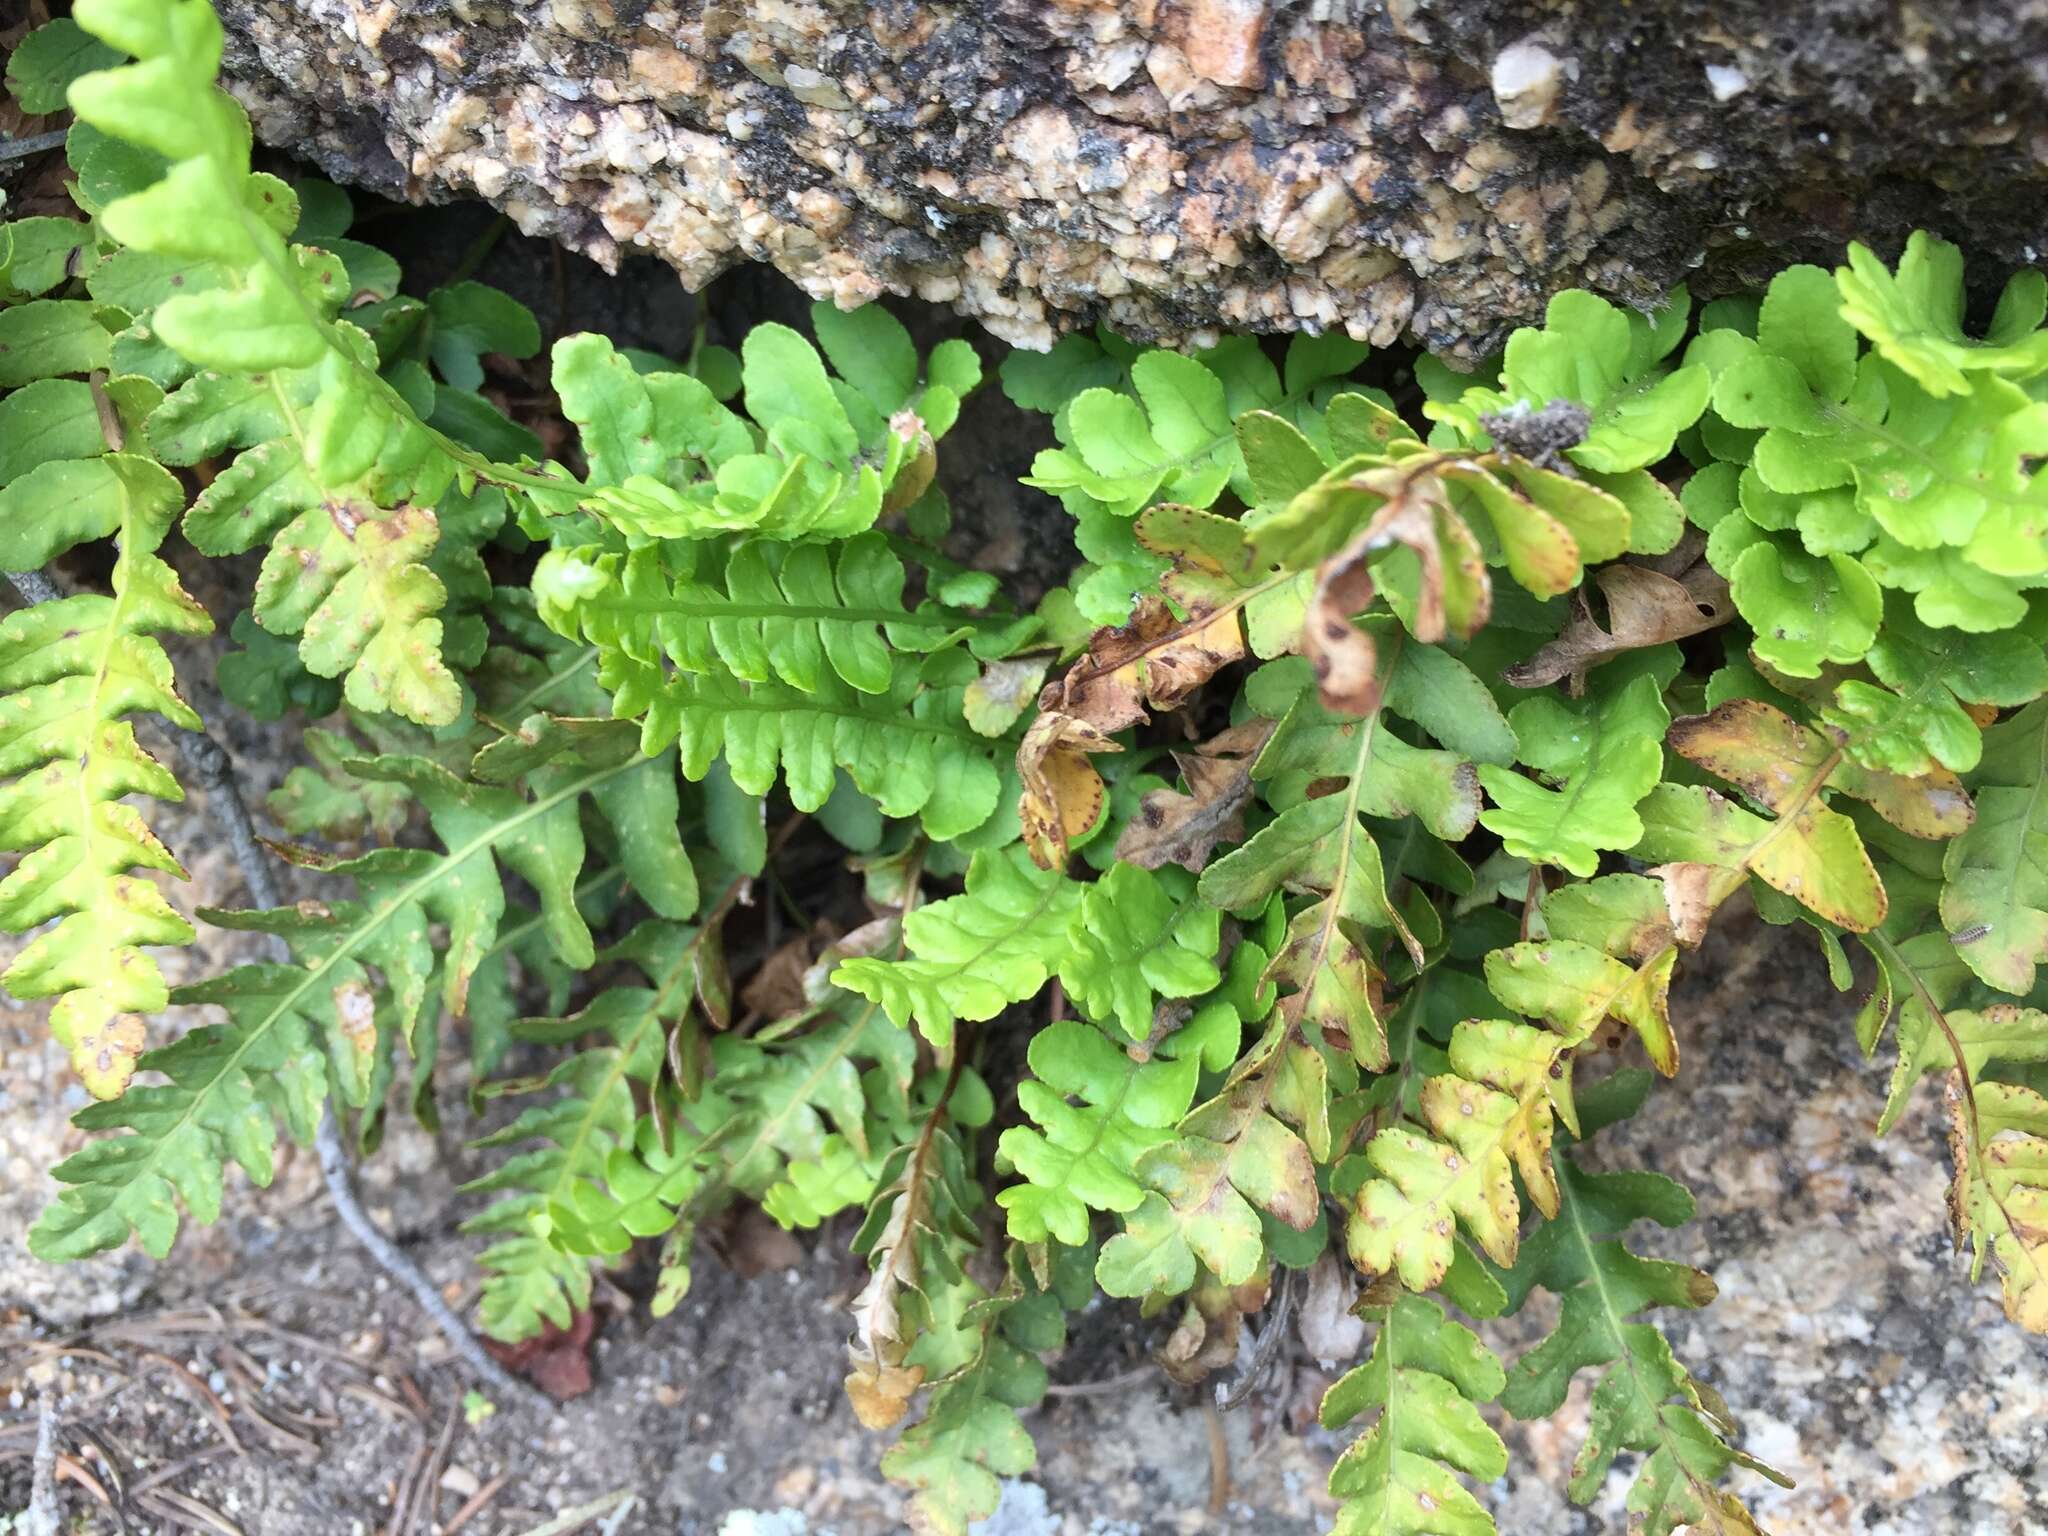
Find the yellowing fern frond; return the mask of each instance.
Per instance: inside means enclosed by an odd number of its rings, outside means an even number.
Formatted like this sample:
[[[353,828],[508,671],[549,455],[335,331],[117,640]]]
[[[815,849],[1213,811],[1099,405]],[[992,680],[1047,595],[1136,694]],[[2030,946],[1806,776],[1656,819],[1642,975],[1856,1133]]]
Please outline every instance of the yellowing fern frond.
[[[26,855],[0,885],[0,927],[22,933],[54,918],[57,924],[28,944],[0,980],[18,998],[56,997],[50,1025],[89,1091],[103,1100],[124,1092],[146,1040],[141,1015],[162,1009],[167,983],[143,946],[190,943],[194,932],[143,871],[185,872],[124,796],[137,793],[172,802],[184,798],[174,776],[138,743],[127,716],[150,712],[193,730],[200,719],[177,693],[169,661],[155,633],[208,633],[212,621],[155,553],[182,499],[171,475],[144,458],[112,453],[101,460],[121,487],[121,521],[112,595],[82,594],[18,611],[0,627],[0,848]]]

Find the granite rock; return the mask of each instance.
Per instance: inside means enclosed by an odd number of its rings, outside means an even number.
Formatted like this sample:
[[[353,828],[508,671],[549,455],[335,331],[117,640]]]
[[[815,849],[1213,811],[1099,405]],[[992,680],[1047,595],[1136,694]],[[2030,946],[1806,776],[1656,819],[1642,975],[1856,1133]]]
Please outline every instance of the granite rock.
[[[1343,329],[1381,345],[1403,336],[1468,357],[1486,351],[1562,286],[1584,285],[1647,306],[1683,279],[1705,292],[1745,285],[1800,257],[1834,261],[1850,236],[1894,248],[1917,225],[1960,239],[1990,272],[2032,262],[2048,244],[2041,213],[2048,157],[2048,0],[1812,0],[1547,0],[995,0],[977,5],[838,0],[412,0],[220,0],[230,31],[229,68],[262,138],[315,158],[335,177],[414,201],[476,195],[610,267],[635,250],[659,255],[694,289],[740,261],[771,262],[813,294],[851,307],[887,291],[959,307],[1014,344],[1043,348],[1059,333],[1103,320],[1134,337],[1195,344],[1225,332]]]

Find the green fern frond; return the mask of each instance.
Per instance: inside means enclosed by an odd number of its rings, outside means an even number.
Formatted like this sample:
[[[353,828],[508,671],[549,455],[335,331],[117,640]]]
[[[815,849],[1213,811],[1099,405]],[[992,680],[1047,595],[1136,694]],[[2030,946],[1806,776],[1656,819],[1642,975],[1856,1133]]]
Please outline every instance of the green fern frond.
[[[992,1514],[1000,1497],[1000,1478],[1020,1476],[1034,1466],[1037,1452],[1019,1414],[1042,1399],[1048,1380],[1038,1353],[1058,1348],[1065,1340],[1064,1312],[1086,1303],[1088,1288],[1088,1251],[1063,1251],[1051,1262],[1050,1288],[1040,1288],[1022,1252],[1014,1248],[1005,1256],[1003,1278],[993,1291],[967,1273],[934,1281],[925,1292],[933,1322],[910,1357],[934,1385],[926,1412],[881,1459],[885,1475],[912,1490],[910,1527],[923,1536],[966,1536],[969,1525]]]
[[[1194,880],[1177,868],[1150,871],[1119,861],[1099,880],[1085,887],[1070,924],[1067,950],[1058,963],[1062,985],[1083,1016],[1106,1026],[1114,1022],[1133,1042],[1148,1039],[1159,999],[1189,999],[1209,992],[1223,980],[1217,961],[1221,945],[1221,912],[1196,898]]]
[[[813,325],[843,377],[835,380],[812,345],[790,328],[770,322],[753,328],[741,348],[740,370],[747,418],[729,409],[700,381],[679,372],[640,373],[602,337],[572,336],[555,347],[555,381],[567,414],[579,427],[594,486],[583,500],[613,529],[634,539],[701,540],[744,531],[783,541],[844,538],[867,531],[884,511],[905,508],[924,494],[932,478],[934,445],[955,423],[961,398],[980,382],[980,363],[966,342],[944,342],[932,355],[921,387],[908,332],[876,305],[845,316],[823,304],[813,307]]]
[[[1543,326],[1517,329],[1504,352],[1498,386],[1471,386],[1455,402],[1430,400],[1424,413],[1453,426],[1464,440],[1486,446],[1504,446],[1481,418],[1499,419],[1564,401],[1582,406],[1590,417],[1583,440],[1563,450],[1566,457],[1583,470],[1617,476],[1655,464],[1670,453],[1679,435],[1695,423],[1706,407],[1713,381],[1706,367],[1694,363],[1668,369],[1663,363],[1685,334],[1690,311],[1690,297],[1681,286],[1654,317],[1647,317],[1580,290],[1561,293],[1550,299]]]
[[[468,1187],[511,1192],[465,1228],[504,1235],[487,1253],[486,1324],[497,1337],[523,1338],[587,1300],[590,1261],[614,1259],[636,1238],[667,1235],[662,1311],[687,1289],[687,1253],[696,1225],[738,1196],[759,1200],[785,1225],[807,1226],[870,1198],[886,1160],[913,1137],[914,1042],[873,1004],[841,995],[804,1034],[767,1042],[722,1032],[705,1041],[696,1017],[710,1012],[702,960],[713,929],[645,924],[607,956],[631,960],[649,976],[650,987],[610,987],[578,1015],[517,1026],[523,1038],[561,1043],[597,1031],[611,1043],[581,1051],[538,1087],[562,1093],[478,1144],[487,1149],[540,1141]],[[653,1098],[652,1114],[636,1107],[633,1083]]]
[[[1264,1217],[1301,1233],[1320,1232],[1320,1202],[1310,1147],[1271,1111],[1276,1097],[1288,1089],[1266,1068],[1249,1073],[1241,1066],[1233,1086],[1185,1118],[1174,1137],[1144,1153],[1133,1170],[1148,1190],[1143,1202],[1125,1217],[1124,1230],[1104,1244],[1095,1275],[1106,1294],[1155,1298],[1188,1292],[1207,1280],[1226,1291],[1250,1283],[1269,1260]],[[1160,1049],[1170,1059],[1188,1056],[1194,1041],[1175,1036]]]
[[[634,1181],[635,1151],[644,1117],[634,1090],[656,1091],[672,1057],[680,1061],[698,1048],[694,1021],[707,928],[645,923],[604,958],[628,958],[646,973],[647,985],[609,987],[578,1012],[565,1018],[524,1020],[511,1028],[515,1039],[562,1045],[595,1034],[603,1042],[576,1050],[538,1083],[513,1083],[509,1088],[555,1095],[474,1144],[482,1151],[536,1144],[464,1186],[464,1192],[499,1194],[488,1209],[464,1223],[464,1231],[499,1235],[479,1260],[486,1272],[482,1316],[491,1335],[508,1341],[531,1337],[546,1321],[565,1328],[574,1312],[589,1304],[591,1257],[622,1254],[635,1236],[659,1235],[673,1224],[673,1211],[703,1185],[702,1167],[656,1139],[648,1151],[663,1167],[653,1181]],[[618,1198],[612,1179],[632,1188],[632,1200]]]
[[[818,691],[826,669],[851,688],[867,694],[888,693],[894,678],[893,652],[930,652],[981,621],[931,605],[912,611],[903,606],[905,569],[882,535],[868,532],[838,544],[783,545],[756,538],[737,543],[716,566],[698,545],[644,546],[629,553],[601,553],[587,546],[552,549],[537,567],[532,584],[542,618],[558,632],[654,666],[664,657],[680,670]]]
[[[317,675],[344,675],[351,700],[439,725],[453,720],[461,700],[442,657],[443,580],[421,564],[434,543],[436,508],[459,480],[522,478],[425,425],[434,387],[417,364],[399,360],[387,379],[376,338],[337,316],[342,301],[365,290],[335,250],[360,263],[378,254],[327,235],[328,249],[288,243],[300,213],[289,187],[249,169],[250,130],[241,108],[217,84],[222,29],[205,0],[90,0],[75,12],[81,27],[137,60],[74,81],[70,100],[81,123],[161,156],[165,171],[118,179],[94,205],[100,229],[125,248],[88,277],[96,299],[126,309],[137,322],[123,337],[137,356],[164,347],[191,366],[158,371],[175,389],[149,420],[150,446],[174,465],[244,449],[208,489],[187,521],[196,544],[215,553],[250,547],[292,524],[270,561],[272,587],[284,579],[284,562],[306,561],[336,584],[335,607],[258,602],[257,618],[278,633],[299,636],[306,663]]]
[[[1454,1472],[1491,1483],[1507,1469],[1507,1447],[1482,1418],[1476,1405],[1498,1397],[1506,1380],[1500,1364],[1471,1331],[1448,1318],[1437,1304],[1402,1292],[1366,1314],[1377,1322],[1370,1358],[1334,1383],[1322,1399],[1318,1418],[1326,1429],[1340,1429],[1367,1412],[1378,1411],[1364,1434],[1347,1447],[1330,1472],[1329,1492],[1341,1501],[1332,1536],[1494,1536],[1495,1523]]]
[[[1122,1049],[1095,1026],[1064,1019],[1038,1032],[1026,1052],[1031,1075],[1017,1085],[1018,1104],[1033,1123],[1007,1128],[998,1142],[998,1169],[1013,1169],[1025,1180],[998,1193],[1012,1238],[1025,1243],[1059,1242],[1075,1248],[1089,1241],[1089,1211],[1137,1212],[1148,1194],[1137,1173],[1139,1160],[1150,1150],[1172,1140],[1174,1128],[1191,1106],[1198,1079],[1199,1057],[1194,1053],[1145,1059],[1138,1051]]]
[[[1977,820],[1945,850],[1940,914],[1943,927],[1953,936],[1968,933],[1976,936],[1956,950],[1981,980],[2007,994],[2024,997],[2032,990],[2040,963],[2048,959],[2048,884],[2038,860],[2048,845],[2048,813],[2041,808],[2040,782],[2048,756],[2048,703],[2035,702],[1986,732],[1983,760],[1972,781]]]
[[[1561,1153],[1555,1160],[1556,1212],[1524,1239],[1519,1260],[1502,1278],[1514,1309],[1537,1284],[1562,1297],[1557,1330],[1510,1369],[1501,1402],[1516,1418],[1546,1418],[1561,1405],[1574,1375],[1589,1367],[1610,1366],[1594,1388],[1587,1439],[1572,1469],[1569,1494],[1582,1504],[1598,1493],[1619,1453],[1643,1452],[1627,1501],[1632,1521],[1649,1536],[1663,1536],[1687,1526],[1758,1536],[1760,1529],[1741,1501],[1718,1485],[1733,1468],[1749,1468],[1783,1484],[1779,1473],[1730,1446],[1734,1428],[1719,1397],[1678,1364],[1657,1326],[1631,1319],[1651,1307],[1699,1308],[1717,1294],[1709,1276],[1684,1264],[1639,1258],[1620,1241],[1638,1219],[1675,1227],[1692,1217],[1693,1201],[1682,1185],[1648,1172],[1587,1174]],[[1639,1101],[1648,1079],[1635,1073],[1603,1085],[1603,1105],[1588,1120],[1600,1124],[1614,1100],[1624,1113]]]
[[[309,1134],[311,1122],[295,1111],[326,1096],[329,1079],[348,1103],[363,1103],[376,1059],[380,989],[398,1031],[409,1036],[432,1001],[429,985],[439,976],[438,1002],[460,1015],[471,976],[491,947],[506,909],[500,863],[536,887],[550,943],[566,961],[586,969],[595,959],[594,945],[574,898],[585,849],[578,808],[587,795],[607,811],[641,793],[674,795],[672,762],[639,758],[623,739],[616,750],[537,773],[531,796],[465,780],[423,759],[388,758],[354,763],[352,771],[405,784],[419,796],[446,850],[382,849],[325,866],[356,881],[358,900],[254,912],[205,912],[215,925],[273,933],[287,940],[299,964],[247,966],[173,995],[173,1001],[220,1003],[229,1012],[228,1024],[206,1026],[139,1062],[174,1079],[143,1097],[90,1113],[86,1128],[127,1132],[91,1143],[53,1171],[69,1188],[35,1225],[30,1244],[45,1259],[79,1257],[117,1245],[133,1231],[160,1257],[177,1233],[177,1196],[202,1221],[217,1215],[220,1166],[233,1159],[261,1184],[270,1178],[274,1115],[293,1109],[292,1134]],[[682,856],[670,814],[670,849],[643,843],[643,856],[657,862]],[[683,887],[650,882],[650,902],[685,895]],[[445,944],[433,936],[435,922],[447,925]]]
[[[927,836],[943,841],[965,836],[996,816],[1010,743],[981,736],[965,723],[961,701],[979,671],[964,653],[952,652],[931,678],[899,665],[887,694],[862,694],[827,674],[812,693],[773,683],[746,684],[727,675],[673,676],[615,653],[604,658],[600,681],[614,692],[614,708],[622,718],[642,718],[642,742],[647,751],[677,743],[686,776],[696,782],[722,757],[735,783],[748,794],[765,795],[780,775],[799,810],[816,811],[830,798],[840,769],[890,817],[919,817]]]
[[[1583,878],[1595,874],[1601,850],[1632,848],[1643,833],[1635,808],[1660,781],[1664,762],[1661,741],[1671,718],[1661,695],[1675,667],[1652,653],[1638,653],[1649,665],[1630,658],[1607,665],[1585,699],[1531,698],[1516,705],[1508,717],[1518,743],[1517,758],[1541,777],[1532,779],[1502,766],[1481,766],[1478,779],[1495,804],[1480,814],[1481,823],[1501,837],[1508,852],[1534,862],[1558,865]]]
[[[908,959],[861,957],[843,961],[833,973],[832,982],[879,1002],[899,1027],[913,1022],[939,1050],[950,1049],[956,1022],[992,1019],[1006,1006],[1035,996],[1066,954],[1070,920],[1079,907],[1082,888],[1059,872],[1040,870],[1020,846],[974,856],[963,894],[917,907],[903,920]]]

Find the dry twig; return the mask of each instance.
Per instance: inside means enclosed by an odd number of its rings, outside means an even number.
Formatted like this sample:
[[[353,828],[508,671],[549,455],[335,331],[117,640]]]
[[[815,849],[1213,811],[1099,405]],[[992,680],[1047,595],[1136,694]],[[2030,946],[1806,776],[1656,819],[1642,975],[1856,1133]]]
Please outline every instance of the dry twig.
[[[31,1498],[27,1513],[26,1536],[58,1536],[61,1519],[56,1500],[56,1477],[58,1422],[58,1409],[55,1394],[45,1388],[40,1399],[37,1437],[32,1466]]]

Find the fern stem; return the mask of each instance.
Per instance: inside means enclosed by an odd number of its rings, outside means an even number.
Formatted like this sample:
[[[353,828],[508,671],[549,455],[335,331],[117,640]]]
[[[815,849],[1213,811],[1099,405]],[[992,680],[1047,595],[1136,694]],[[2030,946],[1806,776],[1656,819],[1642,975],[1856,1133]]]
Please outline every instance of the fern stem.
[[[487,1386],[511,1400],[545,1406],[547,1399],[492,1358],[423,1272],[369,1217],[354,1186],[353,1171],[331,1098],[324,1101],[314,1143],[322,1176],[338,1217],[379,1268],[409,1291],[455,1352]],[[196,781],[208,793],[208,804],[223,827],[254,904],[266,910],[281,907],[284,898],[235,781],[231,757],[217,742],[201,731],[187,742],[184,758]],[[283,938],[272,934],[267,941],[281,964],[293,963]]]

